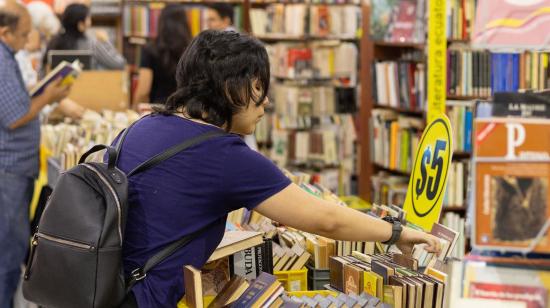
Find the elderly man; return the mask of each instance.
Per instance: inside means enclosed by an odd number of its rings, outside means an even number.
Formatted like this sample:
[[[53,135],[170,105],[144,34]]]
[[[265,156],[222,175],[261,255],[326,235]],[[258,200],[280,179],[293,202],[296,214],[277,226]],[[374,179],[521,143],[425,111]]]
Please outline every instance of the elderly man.
[[[69,88],[61,85],[59,80],[50,84],[41,95],[31,99],[28,94],[16,61],[14,56],[17,51],[23,48],[27,41],[27,37],[31,29],[31,22],[29,14],[24,6],[11,0],[0,0],[0,253],[0,307],[11,307],[12,299],[20,277],[20,266],[24,262],[29,240],[28,206],[32,197],[34,179],[38,173],[40,126],[37,116],[43,107],[67,96]]]

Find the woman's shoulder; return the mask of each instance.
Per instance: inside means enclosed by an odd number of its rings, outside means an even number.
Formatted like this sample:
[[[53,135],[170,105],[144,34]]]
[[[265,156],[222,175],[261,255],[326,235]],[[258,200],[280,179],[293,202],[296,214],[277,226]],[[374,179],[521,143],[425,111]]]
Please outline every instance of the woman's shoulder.
[[[184,132],[181,135],[186,139],[215,131],[219,131],[220,135],[209,140],[230,147],[246,146],[242,138],[237,135],[224,132],[223,130],[215,126],[196,122],[176,115],[169,115],[158,113],[156,113],[145,117],[136,126],[136,130],[141,132],[146,131],[152,133],[151,138],[162,138],[162,135],[170,136],[172,138],[180,132]]]

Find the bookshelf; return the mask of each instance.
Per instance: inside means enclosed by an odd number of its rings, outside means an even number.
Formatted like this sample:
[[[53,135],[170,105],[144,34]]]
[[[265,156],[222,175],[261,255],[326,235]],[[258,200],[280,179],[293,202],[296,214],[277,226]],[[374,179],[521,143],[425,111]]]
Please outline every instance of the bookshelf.
[[[123,52],[131,67],[131,73],[135,72],[140,60],[140,48],[156,36],[159,15],[162,9],[169,4],[181,4],[187,6],[189,27],[193,35],[197,35],[201,31],[205,29],[204,12],[205,6],[212,3],[228,3],[234,5],[235,9],[235,26],[245,32],[250,32],[250,21],[249,16],[250,4],[250,0],[223,0],[219,1],[211,0],[160,0],[156,1],[146,0],[122,0],[121,5],[121,25]]]
[[[371,124],[374,110],[386,110],[394,113],[398,116],[405,116],[425,122],[425,114],[421,106],[412,108],[403,107],[399,98],[397,104],[382,104],[372,95],[376,90],[376,84],[371,71],[375,71],[374,67],[377,62],[394,61],[401,59],[408,54],[413,54],[413,59],[404,58],[403,62],[420,63],[425,63],[424,49],[426,44],[414,42],[398,42],[374,40],[370,37],[371,13],[372,7],[364,4],[362,9],[363,23],[361,45],[361,86],[359,132],[360,156],[359,195],[366,200],[373,201],[372,180],[380,171],[393,176],[410,177],[410,172],[394,168],[376,161],[371,150],[374,146],[373,134]]]
[[[357,112],[357,90],[360,78],[359,73],[361,7],[355,3],[322,3],[269,1],[271,2],[251,2],[250,18],[252,34],[265,43],[270,57],[272,81],[270,89],[270,100],[272,109],[256,131],[256,137],[259,142],[261,152],[281,166],[297,172],[310,172],[323,183],[323,178],[329,179],[328,188],[348,196],[353,190],[352,179],[355,175],[355,119]]]
[[[123,45],[122,29],[121,6],[120,0],[93,0],[90,4],[90,8],[93,30],[102,30],[106,32],[114,46],[120,51],[122,51]]]
[[[376,153],[376,148],[379,143],[373,134],[388,135],[388,131],[380,130],[376,123],[375,116],[388,116],[384,119],[398,121],[403,118],[418,124],[417,128],[420,134],[426,124],[425,104],[428,94],[418,97],[419,103],[403,105],[403,95],[399,94],[392,101],[388,99],[383,104],[378,91],[376,66],[380,63],[397,63],[381,70],[399,70],[399,65],[404,62],[417,67],[427,66],[427,43],[407,42],[387,42],[373,39],[369,36],[370,30],[371,7],[365,6],[363,10],[363,30],[361,62],[361,108],[359,141],[360,141],[360,156],[359,193],[362,198],[375,202],[394,200],[403,203],[410,174],[398,160],[397,167],[390,157],[388,166],[387,156],[392,156],[387,150],[396,146],[384,139],[384,151],[382,155]],[[452,136],[460,145],[453,148],[453,161],[450,167],[450,177],[456,177],[448,184],[446,196],[443,203],[440,221],[460,232],[464,232],[464,221],[467,211],[466,193],[469,164],[471,156],[469,148],[465,145],[464,130],[465,117],[468,101],[488,99],[487,95],[475,95],[472,91],[472,95],[448,95],[447,100],[457,101],[455,104],[464,109],[450,114],[451,123],[459,123],[461,136]],[[448,44],[468,44],[472,24],[456,23],[448,31]],[[457,255],[459,257],[469,250],[468,242],[465,238],[464,243]],[[404,75],[398,73],[392,76],[401,83]],[[427,84],[405,83],[409,88],[411,84],[425,88]],[[465,14],[466,12],[456,9],[452,14]],[[463,16],[463,20],[472,21],[472,16]],[[416,144],[412,142],[409,147],[416,148]],[[402,199],[394,198],[398,195],[402,195]],[[386,127],[390,127],[390,122],[386,122]],[[399,85],[395,91],[400,92]],[[413,157],[414,153],[407,153],[407,154]],[[460,3],[453,0],[454,5]],[[399,127],[404,122],[398,122]],[[384,164],[380,161],[382,156]]]

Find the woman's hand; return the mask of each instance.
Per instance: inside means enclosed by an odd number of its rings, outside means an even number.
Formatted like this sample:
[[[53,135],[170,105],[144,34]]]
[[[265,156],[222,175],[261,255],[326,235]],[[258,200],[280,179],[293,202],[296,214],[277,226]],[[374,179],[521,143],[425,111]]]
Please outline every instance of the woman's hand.
[[[440,242],[438,238],[430,234],[420,231],[415,230],[407,227],[404,227],[399,240],[396,244],[403,254],[410,256],[412,252],[413,246],[417,244],[426,244],[425,250],[434,253],[439,254],[441,251],[441,246]]]

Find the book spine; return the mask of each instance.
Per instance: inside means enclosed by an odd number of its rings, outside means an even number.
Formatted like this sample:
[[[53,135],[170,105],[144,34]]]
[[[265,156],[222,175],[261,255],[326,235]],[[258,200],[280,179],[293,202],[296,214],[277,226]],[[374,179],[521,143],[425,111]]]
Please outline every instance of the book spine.
[[[465,137],[464,150],[466,152],[471,152],[472,150],[472,137],[473,119],[473,115],[471,110],[466,110],[465,116],[464,131],[464,139]]]

